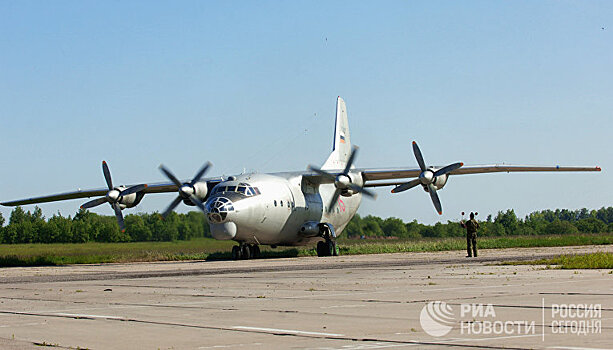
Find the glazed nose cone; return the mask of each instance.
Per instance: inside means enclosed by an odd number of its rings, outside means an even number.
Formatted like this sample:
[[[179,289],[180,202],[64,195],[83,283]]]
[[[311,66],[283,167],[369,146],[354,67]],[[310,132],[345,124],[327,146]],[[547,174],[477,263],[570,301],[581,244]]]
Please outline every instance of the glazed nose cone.
[[[229,240],[235,238],[237,231],[237,226],[232,220],[236,213],[232,201],[225,197],[220,196],[211,198],[207,202],[205,207],[211,230],[211,233],[214,238],[220,240]]]
[[[210,224],[220,224],[225,222],[229,219],[228,216],[235,211],[232,201],[225,197],[213,197],[206,203],[205,208],[208,220]]]

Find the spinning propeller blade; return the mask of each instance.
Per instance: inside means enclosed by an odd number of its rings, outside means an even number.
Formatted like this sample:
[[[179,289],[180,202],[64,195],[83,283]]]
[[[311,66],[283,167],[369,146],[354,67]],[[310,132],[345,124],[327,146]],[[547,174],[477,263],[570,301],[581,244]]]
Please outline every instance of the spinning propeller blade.
[[[141,184],[130,187],[121,191],[113,186],[110,170],[107,163],[103,160],[102,167],[104,178],[109,190],[105,196],[92,200],[81,205],[81,208],[86,209],[92,208],[100,205],[106,202],[110,204],[114,211],[119,226],[122,232],[125,232],[125,226],[121,208],[119,203],[122,197],[142,191],[147,188],[147,184]]]
[[[420,184],[421,182],[419,178],[417,179],[411,180],[411,181],[400,185],[394,188],[391,192],[393,193],[397,193],[405,191],[414,187]]]
[[[429,185],[428,186],[428,191],[435,208],[440,216],[441,214],[442,216],[442,207],[436,188],[431,184]]]
[[[104,160],[102,163],[102,168],[104,177],[106,182],[109,189],[109,190],[113,190],[114,188],[109,168],[106,162]]]
[[[438,176],[444,176],[453,171],[463,166],[461,162],[451,164],[435,171],[427,168],[425,161],[417,143],[413,140],[412,145],[414,155],[421,170],[419,177],[396,187],[390,192],[397,193],[405,191],[421,184],[427,191],[429,193],[434,206],[439,215],[442,215],[442,206],[437,192],[437,188],[434,184]]]
[[[88,202],[87,202],[82,205],[81,206],[82,209],[87,209],[95,207],[107,202],[107,201],[106,197],[101,197]]]
[[[414,154],[420,168],[422,172],[427,170],[426,169],[425,160],[424,162],[423,156],[415,140],[412,144]]]
[[[463,163],[459,162],[458,163],[454,163],[446,166],[434,172],[434,176],[436,177],[439,176],[444,175],[463,166]]]
[[[176,197],[162,214],[162,218],[166,218],[180,203],[182,200],[181,196],[180,195]]]
[[[182,183],[170,170],[163,165],[159,166],[160,171],[177,186],[179,194],[171,203],[162,214],[162,217],[165,218],[177,207],[182,200],[188,199],[201,210],[205,213],[205,208],[201,199],[196,196],[196,190],[195,186],[201,179],[211,166],[211,162],[206,162],[199,170],[189,183]]]

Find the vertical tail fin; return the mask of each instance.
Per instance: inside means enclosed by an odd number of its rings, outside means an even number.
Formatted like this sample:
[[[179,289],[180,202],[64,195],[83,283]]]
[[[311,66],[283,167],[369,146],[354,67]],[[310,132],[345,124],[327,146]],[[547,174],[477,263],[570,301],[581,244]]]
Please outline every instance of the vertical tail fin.
[[[334,139],[332,152],[322,167],[322,169],[343,169],[346,165],[351,152],[351,146],[347,112],[346,106],[344,101],[340,96],[337,98],[336,111],[336,117]]]

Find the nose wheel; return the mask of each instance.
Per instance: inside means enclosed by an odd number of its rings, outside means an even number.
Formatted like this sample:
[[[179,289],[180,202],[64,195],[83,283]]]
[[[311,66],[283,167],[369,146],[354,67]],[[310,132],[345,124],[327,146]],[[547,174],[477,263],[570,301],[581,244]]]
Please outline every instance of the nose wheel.
[[[233,246],[232,251],[232,260],[241,260],[245,259],[258,258],[260,255],[260,249],[258,245],[254,244],[249,244],[241,243],[237,246]]]
[[[319,241],[316,248],[318,257],[333,256],[338,256],[339,254],[338,247],[335,240],[336,236],[334,230],[334,228],[330,225],[325,225],[322,227],[323,233],[322,231],[322,236],[324,239],[324,241]]]
[[[317,244],[317,253],[318,257],[333,256],[338,256],[338,248],[335,241],[331,240],[328,240],[324,241],[319,241]]]

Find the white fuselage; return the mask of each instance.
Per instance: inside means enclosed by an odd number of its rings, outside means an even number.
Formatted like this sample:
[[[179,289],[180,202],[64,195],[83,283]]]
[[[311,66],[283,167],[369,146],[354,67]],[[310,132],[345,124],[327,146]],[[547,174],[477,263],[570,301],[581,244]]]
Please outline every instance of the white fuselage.
[[[217,239],[237,241],[252,244],[279,245],[291,246],[308,244],[322,238],[305,235],[299,229],[307,222],[323,223],[332,225],[337,235],[341,233],[356,212],[361,202],[361,194],[340,197],[332,211],[328,213],[327,207],[336,189],[335,184],[312,184],[300,173],[279,173],[275,174],[245,174],[217,184],[206,202],[207,214],[213,237]]]

